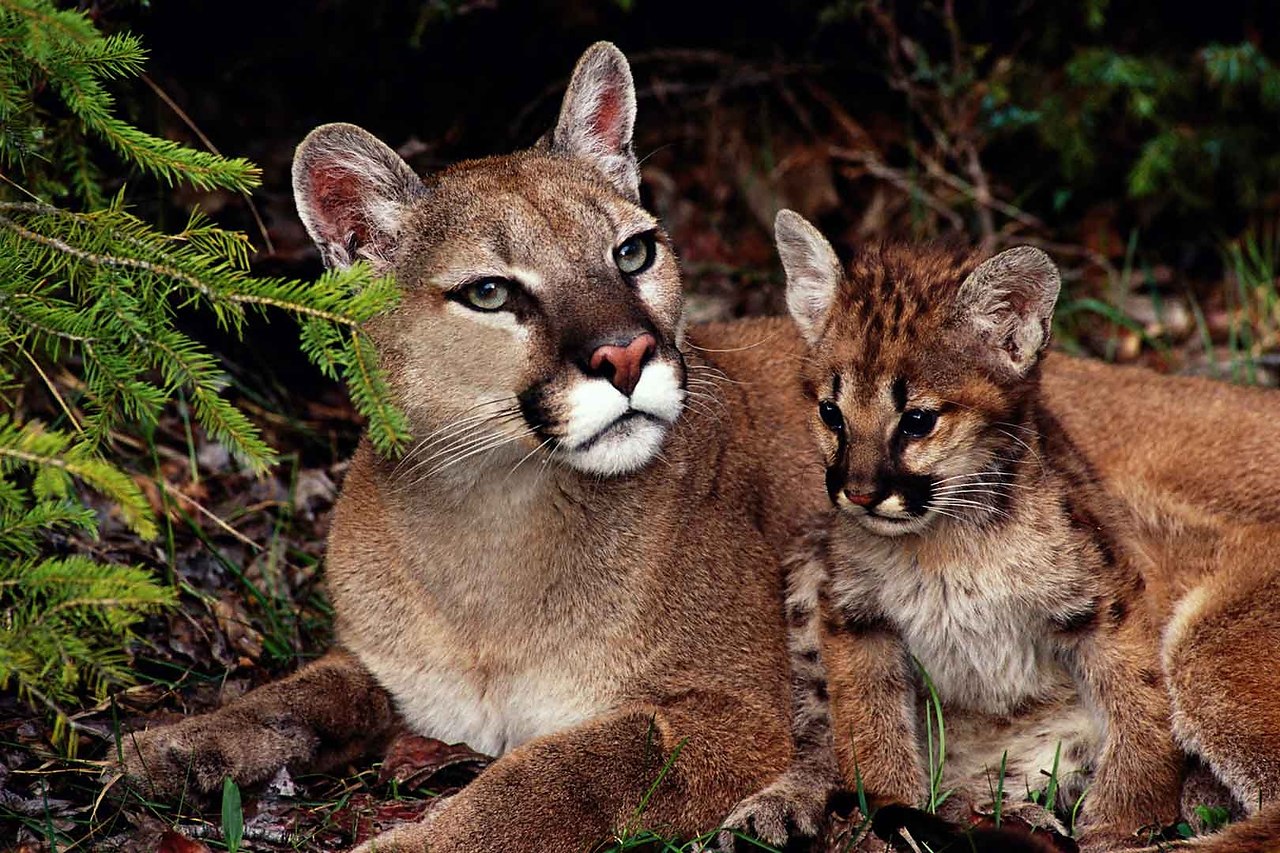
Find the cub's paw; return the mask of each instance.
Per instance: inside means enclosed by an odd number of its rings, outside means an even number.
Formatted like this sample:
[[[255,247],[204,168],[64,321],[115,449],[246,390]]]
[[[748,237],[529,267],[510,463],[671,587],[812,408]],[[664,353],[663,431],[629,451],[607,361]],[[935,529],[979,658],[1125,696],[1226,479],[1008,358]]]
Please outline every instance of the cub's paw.
[[[809,850],[821,830],[826,814],[827,786],[814,779],[800,779],[784,776],[763,790],[741,802],[728,817],[707,850],[728,853],[761,849],[760,845],[752,843],[751,838],[775,848],[796,851]]]
[[[242,726],[219,720],[214,717],[189,719],[178,724],[122,735],[122,772],[129,786],[147,796],[172,802],[184,797],[198,797],[221,790],[224,777],[229,776],[240,785],[248,785],[268,779],[281,768],[314,751],[314,739],[285,726]]]
[[[1049,833],[1062,838],[1068,838],[1071,834],[1067,827],[1060,821],[1054,812],[1034,802],[1027,801],[1023,802],[1004,802],[1002,813],[1004,822],[1019,824],[1034,832]]]
[[[1065,846],[1058,843],[1058,838],[1010,822],[1001,827],[990,825],[965,826],[957,824],[925,811],[899,804],[889,804],[878,809],[873,816],[872,827],[874,834],[895,851],[909,851],[928,850],[934,853],[1063,853],[1074,850],[1074,844],[1067,840]]]

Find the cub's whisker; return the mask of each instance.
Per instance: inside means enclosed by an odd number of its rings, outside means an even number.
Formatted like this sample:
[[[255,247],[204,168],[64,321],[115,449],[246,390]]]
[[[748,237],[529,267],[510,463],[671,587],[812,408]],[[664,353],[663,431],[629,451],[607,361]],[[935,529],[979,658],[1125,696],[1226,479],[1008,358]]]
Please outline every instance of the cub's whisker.
[[[939,479],[933,482],[937,485],[961,479],[982,477],[987,476],[1001,478],[1011,476],[1004,472],[992,469],[984,470],[960,474]]]
[[[1035,488],[1021,484],[1008,482],[986,481],[981,481],[977,482],[952,484],[934,488],[934,492],[944,492],[952,490],[958,490],[976,487],[1011,488],[1035,491]]]
[[[990,504],[977,501],[971,501],[959,499],[948,498],[936,503],[935,506],[941,506],[949,508],[962,507],[966,507],[980,509],[999,515],[1007,519],[1013,519],[1010,514]]]

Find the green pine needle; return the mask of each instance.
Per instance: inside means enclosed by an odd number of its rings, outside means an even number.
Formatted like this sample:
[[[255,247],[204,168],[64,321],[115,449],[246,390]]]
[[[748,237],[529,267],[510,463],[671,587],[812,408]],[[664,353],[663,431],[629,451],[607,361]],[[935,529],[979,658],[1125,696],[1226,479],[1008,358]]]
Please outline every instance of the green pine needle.
[[[154,513],[130,472],[111,457],[113,433],[148,433],[177,399],[188,401],[195,422],[249,470],[264,474],[278,459],[255,425],[226,395],[227,370],[205,344],[182,331],[181,316],[204,312],[235,336],[243,333],[250,314],[278,321],[288,314],[302,325],[302,349],[326,377],[346,379],[356,408],[368,419],[373,444],[383,452],[396,453],[407,443],[407,426],[361,326],[400,298],[395,284],[360,265],[308,282],[252,276],[248,265],[252,247],[244,234],[219,228],[196,210],[180,233],[166,233],[129,212],[123,190],[111,195],[104,190],[104,174],[124,166],[167,184],[247,193],[261,182],[258,168],[244,159],[224,157],[150,135],[117,116],[112,86],[141,74],[147,56],[139,39],[126,33],[105,37],[82,11],[58,8],[51,0],[0,0],[0,275],[0,398],[9,403],[9,390],[31,384],[47,387],[66,419],[47,426],[16,414],[0,416],[0,689],[9,687],[54,718],[54,740],[72,751],[76,743],[66,709],[85,692],[97,698],[131,679],[127,648],[133,626],[146,614],[174,604],[174,592],[141,569],[53,553],[50,532],[96,537],[99,516],[85,500],[96,491],[138,537],[151,538],[158,532]],[[100,165],[102,142],[113,156]]]

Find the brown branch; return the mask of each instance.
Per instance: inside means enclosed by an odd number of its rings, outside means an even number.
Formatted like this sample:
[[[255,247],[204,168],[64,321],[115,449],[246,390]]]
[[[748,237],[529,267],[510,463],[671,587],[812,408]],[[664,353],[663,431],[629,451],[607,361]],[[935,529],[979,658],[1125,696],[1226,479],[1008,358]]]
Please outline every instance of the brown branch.
[[[943,201],[927,191],[907,174],[886,164],[870,153],[832,146],[827,149],[830,157],[856,163],[872,175],[885,181],[909,196],[917,197],[928,207],[943,217],[956,229],[963,230],[964,226],[963,220],[957,212]]]
[[[223,156],[218,148],[201,130],[184,110],[148,75],[144,73],[140,77],[153,91],[197,137],[208,150],[219,157]],[[264,247],[269,254],[275,254],[275,248],[267,230],[265,223],[250,193],[246,191],[242,193],[248,205],[252,216],[264,242]]]

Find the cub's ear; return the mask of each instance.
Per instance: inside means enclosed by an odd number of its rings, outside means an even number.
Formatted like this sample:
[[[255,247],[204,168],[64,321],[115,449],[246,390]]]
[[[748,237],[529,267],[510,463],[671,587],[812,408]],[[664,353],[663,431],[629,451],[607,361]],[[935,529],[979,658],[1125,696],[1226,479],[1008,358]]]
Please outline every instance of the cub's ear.
[[[395,152],[371,134],[355,125],[336,123],[321,126],[310,133],[296,149],[292,170],[295,201],[301,219],[318,248],[327,267],[347,267],[360,258],[384,266],[402,226],[407,206],[425,192],[421,180]]]
[[[620,50],[610,42],[596,42],[581,56],[573,72],[550,143],[551,150],[586,159],[604,173],[621,194],[633,201],[639,201],[639,168],[632,146],[636,109],[635,89],[628,62]]]
[[[796,212],[784,209],[777,214],[775,221],[775,239],[787,279],[786,300],[789,312],[810,345],[816,345],[822,336],[843,275],[840,263],[830,244],[816,228]]]
[[[1053,310],[1060,288],[1060,274],[1047,253],[1032,247],[1023,246],[1007,250],[984,262],[964,280],[957,295],[957,308],[980,336],[996,349],[1001,358],[1020,375],[1025,375],[1037,361],[1040,351],[1048,344]]]

